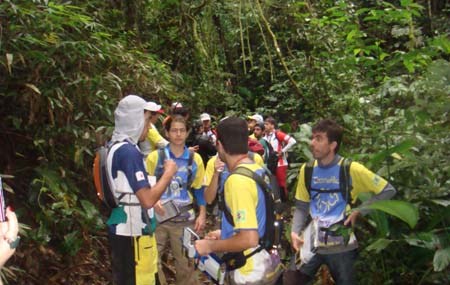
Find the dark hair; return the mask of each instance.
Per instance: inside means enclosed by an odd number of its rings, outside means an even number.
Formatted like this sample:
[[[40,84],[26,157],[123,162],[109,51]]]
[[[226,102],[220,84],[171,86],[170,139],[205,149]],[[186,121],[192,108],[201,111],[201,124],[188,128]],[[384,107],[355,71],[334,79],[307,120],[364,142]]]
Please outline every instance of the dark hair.
[[[322,119],[314,125],[312,129],[312,133],[322,132],[326,134],[329,142],[336,142],[337,144],[335,151],[335,153],[337,153],[339,149],[342,140],[343,134],[343,127],[341,126],[333,120],[331,119]]]
[[[264,123],[262,122],[258,122],[255,124],[255,128],[256,126],[260,128],[261,128],[262,131],[266,130],[265,129]]]
[[[169,116],[166,123],[164,125],[165,130],[168,132],[170,131],[171,127],[172,124],[176,122],[182,123],[185,125],[186,129],[186,131],[189,131],[189,125],[184,117],[180,115],[172,115],[174,116]]]
[[[228,117],[227,119],[221,120],[217,127],[217,138],[223,146],[224,150],[231,155],[244,154],[248,153],[248,134],[247,123],[244,119],[236,117]]]
[[[173,114],[171,115],[180,115],[184,117],[187,117],[185,116],[189,115],[189,109],[185,107],[177,107],[173,108],[171,113]]]
[[[277,129],[277,124],[275,119],[272,117],[270,116],[266,118],[265,122],[267,122],[273,125],[275,129],[276,127]]]

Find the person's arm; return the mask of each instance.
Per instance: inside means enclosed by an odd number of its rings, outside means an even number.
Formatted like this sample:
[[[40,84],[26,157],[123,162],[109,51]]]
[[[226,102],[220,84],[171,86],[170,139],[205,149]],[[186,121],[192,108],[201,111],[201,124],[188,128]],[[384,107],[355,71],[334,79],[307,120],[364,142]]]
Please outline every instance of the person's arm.
[[[219,187],[219,178],[225,166],[224,162],[222,162],[218,156],[214,158],[213,158],[208,162],[206,171],[206,175],[211,175],[211,171],[212,172],[212,176],[210,181],[207,185],[205,189],[204,196],[207,203],[210,204],[213,202],[217,195],[217,191]],[[210,178],[206,176],[207,180]]]
[[[309,202],[299,201],[301,200],[295,200],[295,208],[291,229],[291,239],[292,247],[297,251],[298,251],[300,246],[302,243],[302,241],[299,236],[302,231],[304,230],[309,213]]]
[[[252,248],[257,246],[259,241],[259,237],[258,233],[256,229],[252,230],[241,230],[234,235],[227,239],[220,240],[212,239],[207,239],[197,240],[195,243],[195,248],[199,255],[203,256],[211,253],[212,252],[238,252],[243,251],[247,249]]]
[[[363,209],[363,207],[369,205],[374,202],[380,200],[384,200],[392,198],[396,192],[395,188],[391,185],[385,179],[374,173],[361,164],[357,162],[352,162],[350,169],[350,177],[351,175],[353,189],[352,190],[352,197],[354,201],[358,197],[359,193],[368,192],[375,194],[369,200],[362,204],[362,206],[353,210],[348,217],[344,223],[344,225],[354,225],[357,219],[360,214],[366,214],[371,211],[368,209]]]
[[[0,225],[0,268],[3,267],[6,262],[14,253],[16,249],[15,248],[11,248],[13,244],[18,238],[18,230],[19,230],[17,217],[13,211],[12,212],[9,206],[6,210],[6,214],[7,220],[6,222],[1,222]]]
[[[371,212],[371,210],[364,206],[367,206],[377,201],[386,200],[388,200],[392,198],[396,193],[396,189],[389,183],[388,183],[381,192],[373,196],[368,200],[361,204],[361,206],[353,210],[344,223],[344,225],[350,225],[348,224],[354,225],[359,215],[365,216]]]
[[[289,138],[286,143],[286,144],[282,149],[281,151],[284,153],[286,153],[292,146],[296,144],[296,140],[291,136],[287,135],[288,138],[289,136]]]
[[[164,192],[171,181],[172,177],[174,176],[177,171],[177,166],[175,162],[171,159],[167,159],[164,163],[164,171],[160,179],[156,183],[153,187],[148,186],[140,189],[135,193],[140,203],[143,208],[152,208],[155,203],[159,200],[161,196]]]

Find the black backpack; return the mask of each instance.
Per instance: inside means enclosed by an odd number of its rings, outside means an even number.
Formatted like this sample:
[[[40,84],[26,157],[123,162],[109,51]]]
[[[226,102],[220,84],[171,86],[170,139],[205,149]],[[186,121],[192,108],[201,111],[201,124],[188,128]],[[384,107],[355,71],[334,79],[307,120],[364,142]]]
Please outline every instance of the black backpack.
[[[322,192],[331,193],[336,192],[340,192],[347,203],[351,202],[351,198],[350,195],[352,187],[350,180],[350,168],[352,160],[347,158],[343,158],[340,166],[339,177],[339,182],[340,186],[338,190],[332,190],[334,191],[326,190],[323,191],[315,189],[318,193],[317,195]],[[304,183],[312,201],[315,196],[311,198],[311,183],[314,164],[315,160],[305,163],[304,176]]]
[[[278,164],[279,156],[278,158],[278,153],[273,149],[272,145],[268,142],[266,144],[268,151],[267,155],[266,153],[265,161],[268,169],[274,174],[276,173],[276,171]]]
[[[275,244],[275,224],[276,218],[275,219],[277,204],[281,204],[281,201],[279,197],[279,188],[277,184],[271,185],[274,180],[276,184],[276,178],[271,174],[266,171],[264,178],[247,168],[242,166],[236,168],[230,175],[236,174],[248,177],[254,180],[263,190],[266,208],[266,227],[264,235],[259,241],[260,247],[258,251],[262,249],[272,249]],[[231,225],[234,226],[234,222],[233,217],[225,204],[224,191],[219,192],[219,208],[224,212],[224,216]],[[248,257],[255,253],[251,253]]]

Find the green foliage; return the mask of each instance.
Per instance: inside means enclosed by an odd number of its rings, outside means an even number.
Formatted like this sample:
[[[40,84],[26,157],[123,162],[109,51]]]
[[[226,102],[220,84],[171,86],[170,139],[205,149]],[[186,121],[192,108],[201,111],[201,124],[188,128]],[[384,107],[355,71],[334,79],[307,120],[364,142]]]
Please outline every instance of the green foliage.
[[[12,0],[0,2],[0,110],[3,115],[0,122],[1,172],[14,175],[14,200],[24,214],[20,219],[31,226],[29,242],[56,250],[58,254],[71,257],[96,245],[89,237],[101,231],[102,222],[93,188],[90,170],[94,148],[108,138],[112,131],[114,108],[121,96],[132,93],[165,104],[180,100],[191,108],[193,116],[204,110],[219,118],[224,115],[258,113],[275,116],[285,130],[293,134],[297,142],[289,158],[292,163],[288,175],[289,188],[294,190],[300,164],[312,158],[309,143],[312,122],[324,117],[333,117],[345,126],[342,154],[358,160],[390,181],[398,191],[396,199],[405,201],[405,205],[377,204],[373,206],[388,212],[372,211],[360,232],[362,274],[358,278],[362,284],[448,284],[449,244],[448,240],[450,167],[448,163],[450,137],[449,126],[450,52],[448,4],[438,0],[364,1],[251,1],[191,1],[41,1]],[[301,123],[297,132],[290,129],[293,119]]]

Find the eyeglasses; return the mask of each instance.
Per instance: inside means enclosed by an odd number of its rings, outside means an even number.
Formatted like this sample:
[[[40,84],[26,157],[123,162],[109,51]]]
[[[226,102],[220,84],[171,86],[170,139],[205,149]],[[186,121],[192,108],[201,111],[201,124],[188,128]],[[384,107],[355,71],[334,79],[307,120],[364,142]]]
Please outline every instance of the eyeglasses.
[[[181,128],[177,129],[178,128],[171,128],[169,132],[174,134],[179,133],[183,134],[186,133],[187,130],[185,128]]]

